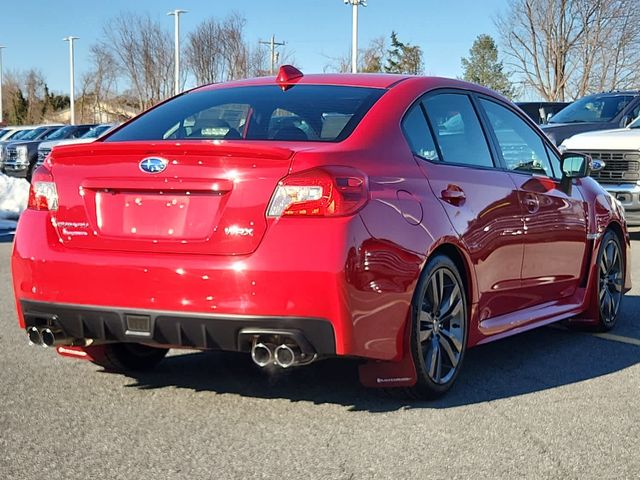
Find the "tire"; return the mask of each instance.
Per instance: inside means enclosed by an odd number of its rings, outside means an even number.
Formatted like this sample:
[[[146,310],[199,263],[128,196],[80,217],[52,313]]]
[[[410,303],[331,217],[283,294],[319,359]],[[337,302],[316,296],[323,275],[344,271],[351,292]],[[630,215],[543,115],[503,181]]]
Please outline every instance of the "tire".
[[[140,371],[147,371],[152,369],[158,365],[164,358],[168,352],[168,349],[151,347],[145,345],[133,343],[115,343],[104,345],[103,355],[91,362],[100,366],[109,371],[117,372]]]
[[[617,321],[623,294],[625,274],[625,261],[620,242],[616,234],[609,229],[605,234],[599,249],[597,258],[598,274],[598,287],[595,293],[598,305],[599,315],[597,329],[601,331],[609,331],[616,325]]]
[[[432,400],[441,397],[453,386],[461,370],[467,346],[468,332],[468,311],[465,284],[455,263],[446,255],[436,255],[427,262],[414,295],[412,310],[412,322],[410,344],[417,375],[417,382],[415,386],[408,388],[406,393],[412,398]]]

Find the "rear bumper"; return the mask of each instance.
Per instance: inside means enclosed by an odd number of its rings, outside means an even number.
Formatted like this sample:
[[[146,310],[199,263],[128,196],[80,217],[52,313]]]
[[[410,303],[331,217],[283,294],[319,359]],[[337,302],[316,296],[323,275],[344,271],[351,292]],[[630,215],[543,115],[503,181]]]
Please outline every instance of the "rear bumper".
[[[181,254],[156,254],[70,248],[61,244],[47,212],[26,210],[21,217],[15,238],[12,260],[13,283],[20,325],[25,328],[32,312],[57,314],[67,334],[81,338],[88,331],[97,338],[154,343],[205,348],[237,349],[237,332],[243,328],[271,328],[300,330],[320,353],[354,356],[382,360],[396,360],[402,356],[402,337],[422,259],[401,249],[393,243],[373,241],[359,216],[333,219],[329,222],[315,219],[305,220],[303,237],[299,222],[284,219],[267,231],[258,249],[251,255],[236,256]],[[154,324],[150,337],[132,336],[126,333],[124,314],[152,315]]]
[[[69,337],[111,342],[142,342],[148,344],[168,345],[178,347],[232,351],[248,351],[247,346],[239,341],[240,330],[248,328],[295,331],[301,333],[319,355],[335,355],[335,338],[333,328],[330,322],[320,319],[296,317],[263,317],[244,315],[186,314],[182,312],[175,312],[121,308],[109,308],[48,303],[23,300],[20,304],[26,327],[41,326],[48,322],[61,329]],[[140,328],[140,319],[146,320],[145,327]]]

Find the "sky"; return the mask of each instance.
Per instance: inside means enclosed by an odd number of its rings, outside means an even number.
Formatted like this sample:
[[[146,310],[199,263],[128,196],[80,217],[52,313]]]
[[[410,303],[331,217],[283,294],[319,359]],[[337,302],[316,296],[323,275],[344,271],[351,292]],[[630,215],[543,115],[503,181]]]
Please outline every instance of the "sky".
[[[351,46],[351,8],[341,0],[24,0],[0,0],[0,44],[8,47],[2,51],[3,71],[23,71],[35,67],[42,72],[51,90],[62,93],[69,91],[68,60],[68,44],[61,39],[70,35],[80,37],[75,43],[76,89],[83,73],[88,71],[89,48],[102,36],[104,25],[108,19],[126,12],[150,15],[153,19],[165,23],[169,31],[173,33],[173,18],[166,15],[168,11],[178,8],[189,11],[181,17],[181,38],[194,29],[198,23],[210,17],[221,18],[232,12],[239,12],[247,19],[246,36],[251,43],[275,36],[277,41],[285,41],[287,51],[295,56],[296,66],[306,73],[322,72],[332,58],[349,54]],[[359,10],[359,40],[361,48],[374,38],[381,36],[388,38],[392,30],[396,31],[400,40],[422,47],[425,64],[425,74],[452,77],[462,76],[461,58],[467,55],[475,37],[484,33],[499,37],[492,19],[505,10],[508,0],[368,0],[368,6]]]

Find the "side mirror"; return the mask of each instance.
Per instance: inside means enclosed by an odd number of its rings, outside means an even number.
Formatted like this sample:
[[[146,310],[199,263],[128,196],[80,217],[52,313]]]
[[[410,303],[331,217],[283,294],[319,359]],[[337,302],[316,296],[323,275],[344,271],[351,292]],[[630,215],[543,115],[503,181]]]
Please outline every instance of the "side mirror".
[[[634,118],[633,117],[629,115],[625,115],[622,119],[620,124],[622,128],[626,127],[633,122]]]
[[[575,152],[570,152],[568,151],[563,153],[561,158],[562,164],[563,177],[571,179],[576,178],[582,178],[588,176],[591,172],[592,160],[590,156],[588,155]],[[601,165],[599,169],[602,169]]]

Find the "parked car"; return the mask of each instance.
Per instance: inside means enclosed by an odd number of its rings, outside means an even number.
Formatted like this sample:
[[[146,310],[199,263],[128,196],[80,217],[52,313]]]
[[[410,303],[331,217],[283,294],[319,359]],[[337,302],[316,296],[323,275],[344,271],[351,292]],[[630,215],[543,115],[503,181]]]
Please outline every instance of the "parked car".
[[[620,205],[589,175],[590,159],[579,153],[562,154],[521,110],[491,90],[456,80],[396,75],[307,75],[287,65],[276,76],[201,87],[156,106],[88,145],[58,146],[33,176],[28,207],[19,221],[12,258],[13,283],[20,325],[33,343],[56,347],[59,354],[88,360],[112,370],[149,369],[159,363],[171,347],[247,352],[259,367],[282,368],[306,365],[325,356],[361,358],[360,379],[367,386],[405,388],[410,395],[429,399],[444,394],[456,380],[468,348],[561,320],[607,331],[615,325],[623,294],[631,287],[628,260],[629,239]],[[269,126],[288,112],[297,118],[273,131]],[[300,126],[313,128],[313,140]]]
[[[560,145],[565,139],[579,133],[619,128],[623,128],[629,125],[640,113],[640,91],[626,91],[624,92],[611,92],[592,95],[581,98],[562,110],[551,118],[547,125],[542,126],[543,130],[556,145]]]
[[[14,139],[18,139],[22,135],[27,132],[37,127],[33,125],[26,126],[7,126],[3,128],[0,134],[0,142],[8,141]]]
[[[576,135],[565,140],[561,146],[561,150],[579,151],[589,155],[595,160],[601,161],[604,165],[602,169],[592,173],[592,177],[599,181],[608,192],[623,204],[625,211],[625,217],[629,225],[640,226],[640,117],[626,128],[585,133]]]
[[[8,172],[4,167],[8,164],[10,170],[12,165],[20,155],[20,159],[28,151],[23,147],[17,148],[18,145],[26,144],[27,145],[33,142],[39,142],[46,139],[63,126],[61,125],[40,125],[26,130],[22,130],[8,141],[2,143],[0,157],[0,170],[4,173]]]
[[[2,173],[6,154],[5,149],[6,144],[13,139],[18,139],[22,136],[31,131],[27,129],[19,130],[14,130],[6,129],[1,137],[7,140],[0,140],[0,173]]]
[[[46,140],[50,141],[71,138],[78,138],[96,125],[69,125],[62,127],[57,127],[44,136],[34,139],[23,138],[20,142],[12,142],[6,146],[6,158],[3,171],[9,176],[26,178],[30,182],[37,163],[38,151],[38,147],[42,141]]]
[[[71,138],[59,140],[51,140],[42,142],[38,147],[37,166],[41,165],[54,146],[61,145],[66,145],[86,143],[90,143],[116,126],[116,124],[101,124],[95,126],[78,138]]]
[[[535,122],[539,125],[547,124],[549,119],[571,103],[569,102],[517,102],[516,105],[520,108]]]

